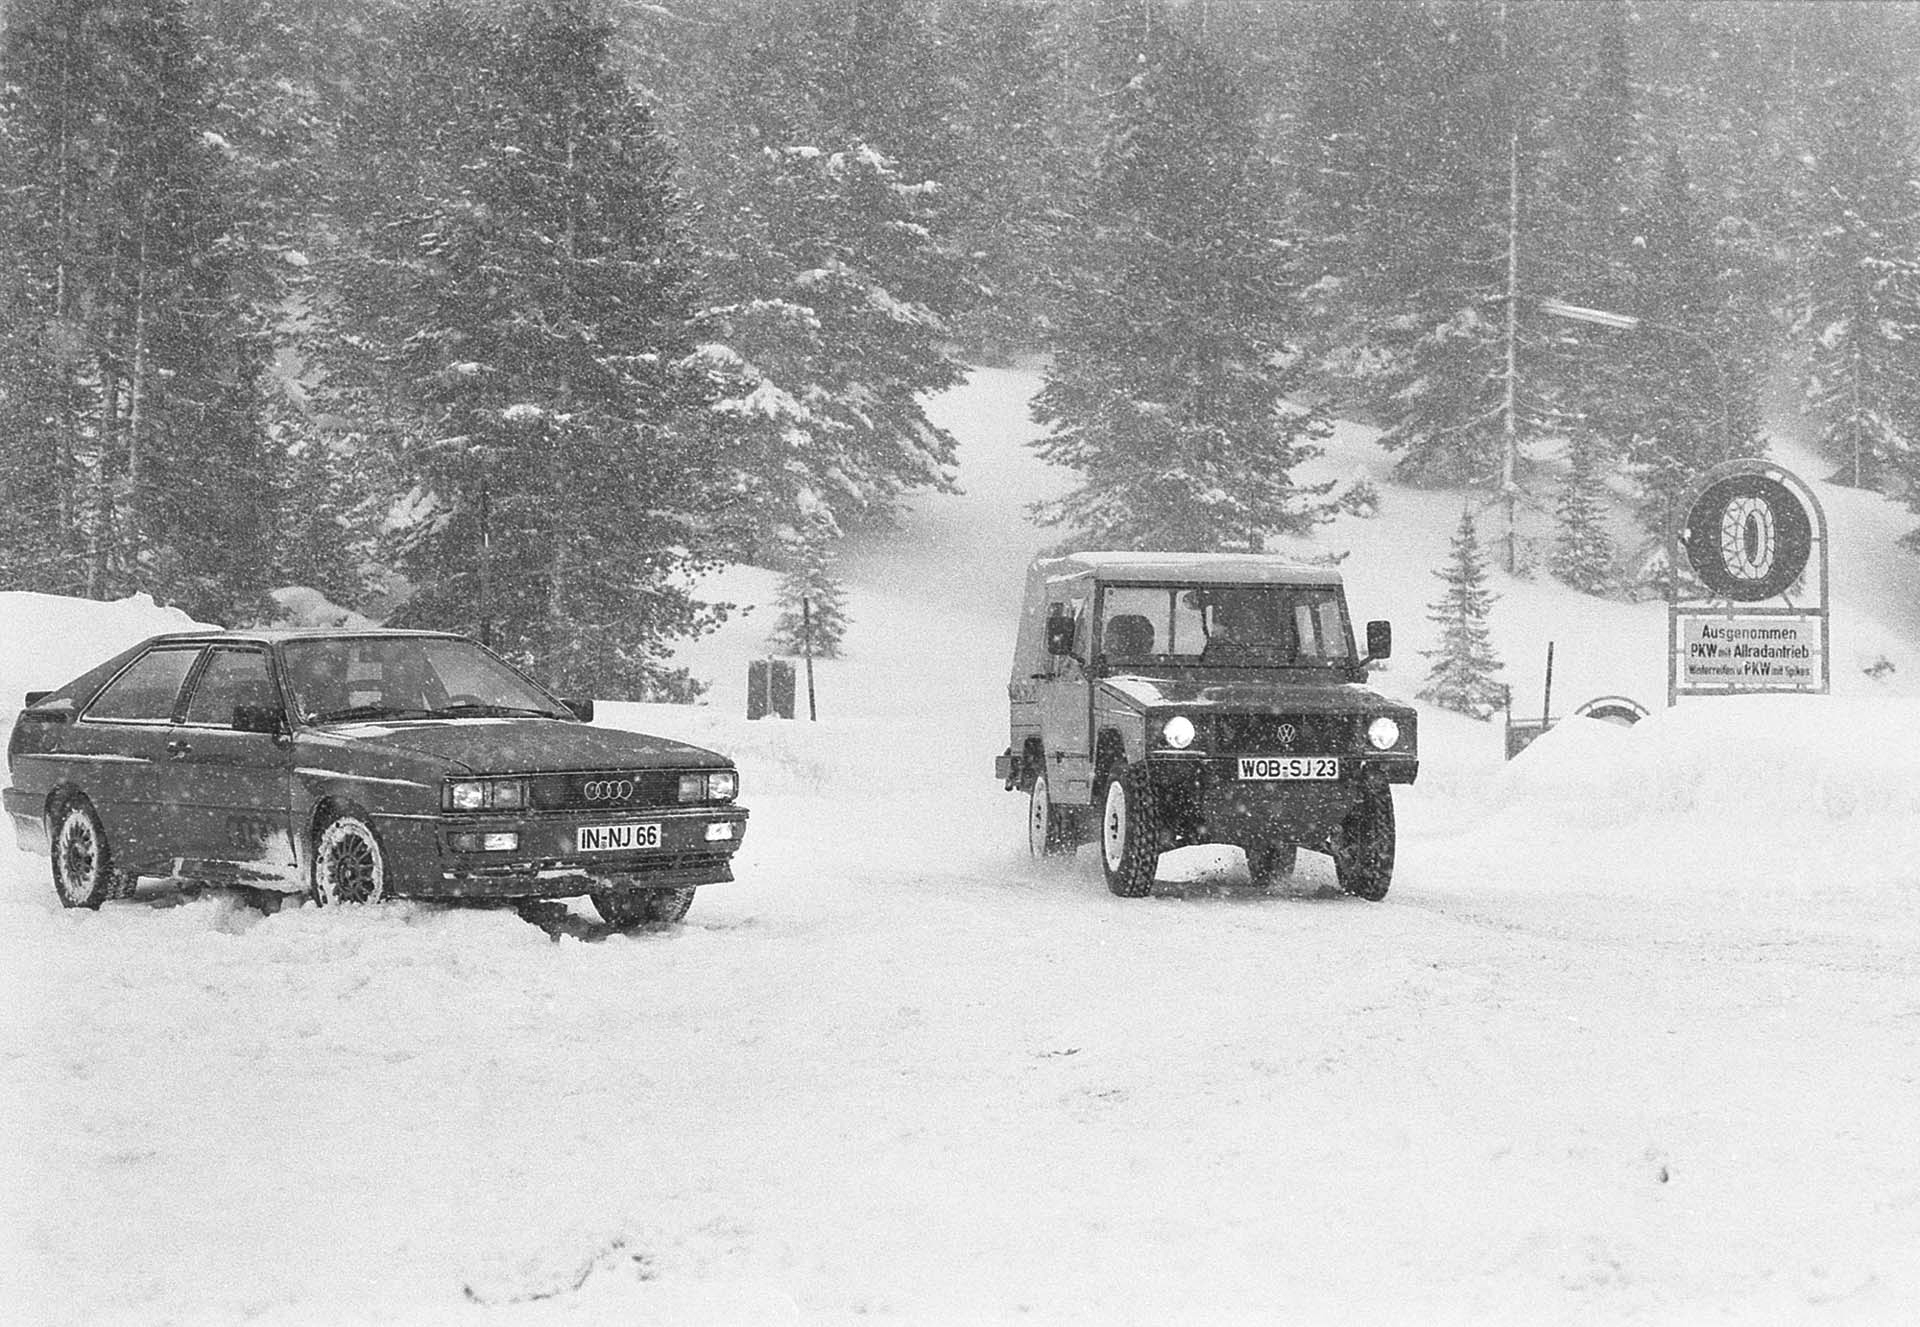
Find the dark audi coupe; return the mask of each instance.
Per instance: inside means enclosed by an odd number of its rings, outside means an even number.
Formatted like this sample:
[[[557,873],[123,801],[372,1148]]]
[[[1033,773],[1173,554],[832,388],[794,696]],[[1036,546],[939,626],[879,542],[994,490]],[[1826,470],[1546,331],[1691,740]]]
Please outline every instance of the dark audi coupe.
[[[51,854],[54,888],[68,907],[97,907],[144,875],[304,892],[323,905],[389,897],[499,902],[589,895],[605,921],[616,928],[680,920],[698,885],[728,881],[749,813],[737,804],[738,773],[728,758],[696,746],[590,725],[592,702],[562,702],[479,644],[455,635],[420,631],[364,631],[225,631],[169,634],[149,639],[52,692],[30,692],[13,728],[4,801],[22,850]]]

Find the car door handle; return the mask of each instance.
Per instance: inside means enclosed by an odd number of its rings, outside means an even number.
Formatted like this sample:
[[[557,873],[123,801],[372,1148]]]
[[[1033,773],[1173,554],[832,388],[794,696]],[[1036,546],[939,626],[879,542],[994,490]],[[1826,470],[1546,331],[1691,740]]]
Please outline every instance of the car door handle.
[[[189,754],[192,748],[189,742],[179,739],[171,739],[166,744],[166,749],[174,759],[180,759]]]

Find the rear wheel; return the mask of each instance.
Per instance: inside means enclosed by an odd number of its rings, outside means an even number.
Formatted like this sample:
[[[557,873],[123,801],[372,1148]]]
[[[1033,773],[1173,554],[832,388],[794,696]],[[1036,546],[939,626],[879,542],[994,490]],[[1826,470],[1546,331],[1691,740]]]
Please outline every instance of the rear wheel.
[[[1028,845],[1031,857],[1045,858],[1072,854],[1082,840],[1081,813],[1078,808],[1060,806],[1051,801],[1049,781],[1043,768],[1035,776],[1031,785],[1028,821]]]
[[[316,839],[309,891],[313,900],[322,905],[374,903],[385,897],[388,885],[387,867],[380,841],[371,826],[355,814],[342,814],[328,822]]]
[[[1391,883],[1395,852],[1395,822],[1391,791],[1385,784],[1368,784],[1360,800],[1342,824],[1333,853],[1339,887],[1347,893],[1372,902],[1385,897]]]
[[[624,930],[646,925],[672,924],[680,922],[689,910],[696,891],[693,887],[673,889],[600,890],[591,892],[589,896],[596,910],[608,925]]]
[[[128,879],[112,867],[112,855],[103,824],[93,806],[83,797],[77,796],[63,806],[55,816],[52,837],[52,871],[54,887],[64,907],[97,909],[108,899],[125,893]]]
[[[1107,781],[1100,831],[1103,868],[1110,892],[1120,897],[1137,898],[1150,894],[1160,854],[1166,845],[1165,832],[1144,764],[1136,764],[1119,771]]]

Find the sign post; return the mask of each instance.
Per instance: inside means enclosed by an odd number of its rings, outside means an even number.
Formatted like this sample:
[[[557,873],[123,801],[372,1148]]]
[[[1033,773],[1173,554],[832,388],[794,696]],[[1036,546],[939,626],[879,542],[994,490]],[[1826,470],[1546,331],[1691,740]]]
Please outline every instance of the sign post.
[[[1669,602],[1669,707],[1681,696],[1769,692],[1828,693],[1830,675],[1828,534],[1823,512],[1811,489],[1790,471],[1761,459],[1729,461],[1705,473],[1676,506],[1668,529],[1673,588]],[[1680,581],[1680,556],[1683,552],[1704,592],[1687,595]],[[1817,555],[1817,570],[1809,586],[1809,568]]]

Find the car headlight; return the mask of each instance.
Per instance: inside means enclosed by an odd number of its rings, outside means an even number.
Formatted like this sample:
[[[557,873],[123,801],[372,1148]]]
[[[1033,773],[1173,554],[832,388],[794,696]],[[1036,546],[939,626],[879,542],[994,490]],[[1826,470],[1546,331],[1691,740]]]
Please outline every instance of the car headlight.
[[[484,779],[480,780],[455,780],[446,785],[445,805],[448,809],[463,811],[521,809],[526,806],[526,782],[520,779]]]
[[[1385,751],[1396,745],[1400,737],[1400,728],[1395,720],[1386,716],[1375,717],[1367,729],[1367,736],[1370,743],[1375,749]]]
[[[1191,719],[1183,715],[1177,715],[1167,720],[1163,728],[1163,739],[1167,745],[1175,749],[1185,749],[1191,746],[1195,739],[1196,729]]]
[[[737,794],[738,781],[737,772],[730,770],[717,770],[683,774],[679,780],[678,800],[685,802],[732,800]]]

